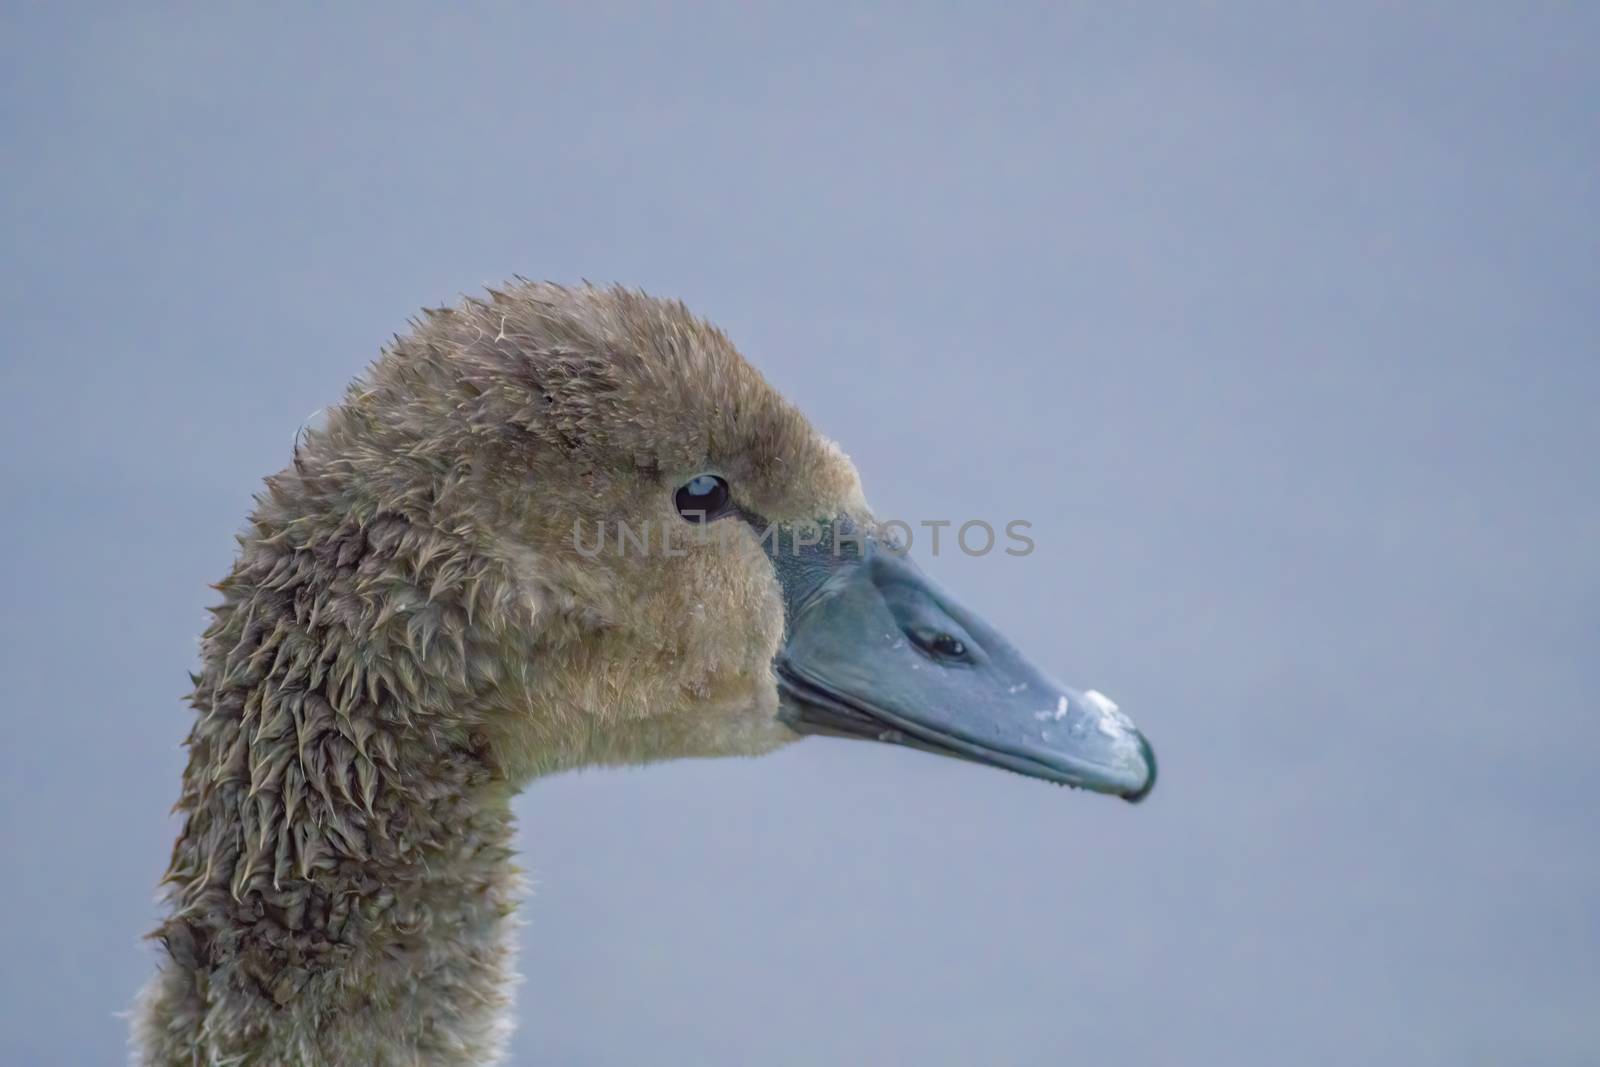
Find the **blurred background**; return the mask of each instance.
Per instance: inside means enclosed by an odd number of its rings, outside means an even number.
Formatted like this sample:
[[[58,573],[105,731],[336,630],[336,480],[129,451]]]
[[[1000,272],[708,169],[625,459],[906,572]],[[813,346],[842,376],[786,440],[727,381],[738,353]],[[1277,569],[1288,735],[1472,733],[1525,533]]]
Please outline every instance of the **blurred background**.
[[[123,1011],[153,965],[145,934],[171,840],[196,639],[260,478],[286,464],[294,435],[417,311],[511,276],[623,282],[689,301],[855,457],[881,515],[1033,521],[1033,555],[921,558],[927,568],[1071,684],[1105,690],[1148,731],[1162,760],[1161,787],[1139,808],[905,750],[814,739],[768,758],[589,772],[538,782],[518,802],[524,862],[538,885],[525,913],[516,1064],[1600,1063],[1600,656],[1600,8],[1577,4],[529,5],[235,9],[12,2],[0,14],[3,459],[3,956],[0,1063],[113,1064],[123,1057]]]

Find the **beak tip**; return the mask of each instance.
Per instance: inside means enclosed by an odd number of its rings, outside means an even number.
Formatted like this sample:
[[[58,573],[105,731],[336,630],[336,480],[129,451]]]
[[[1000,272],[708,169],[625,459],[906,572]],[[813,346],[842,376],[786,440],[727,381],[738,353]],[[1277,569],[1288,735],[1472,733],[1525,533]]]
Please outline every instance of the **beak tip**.
[[[1153,749],[1146,737],[1140,731],[1138,735],[1141,755],[1147,770],[1147,777],[1142,787],[1135,792],[1122,795],[1124,800],[1136,804],[1141,802],[1150,795],[1154,788],[1158,777],[1158,765]]]

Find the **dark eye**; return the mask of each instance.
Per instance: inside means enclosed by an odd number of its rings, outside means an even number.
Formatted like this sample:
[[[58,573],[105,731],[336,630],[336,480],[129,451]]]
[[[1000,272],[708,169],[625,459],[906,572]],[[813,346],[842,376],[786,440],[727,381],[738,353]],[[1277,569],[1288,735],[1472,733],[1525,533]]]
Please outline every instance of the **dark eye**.
[[[690,522],[701,523],[715,519],[725,512],[729,503],[729,487],[725,480],[715,475],[700,474],[679,488],[675,494],[675,504],[681,517]]]
[[[940,632],[931,639],[931,648],[936,654],[951,658],[964,658],[967,653],[966,645],[961,640],[950,634]]]

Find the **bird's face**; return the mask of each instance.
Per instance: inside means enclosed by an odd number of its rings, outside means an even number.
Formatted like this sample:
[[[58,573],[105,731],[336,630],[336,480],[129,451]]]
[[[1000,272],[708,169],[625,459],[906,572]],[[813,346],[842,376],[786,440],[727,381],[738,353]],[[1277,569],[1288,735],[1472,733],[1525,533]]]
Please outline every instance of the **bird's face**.
[[[579,764],[761,752],[813,732],[897,742],[1137,800],[1154,784],[1154,758],[1139,732],[1104,697],[1061,687],[878,536],[853,463],[764,381],[719,333],[676,305],[625,292],[527,285],[426,321],[377,365],[366,397],[426,431],[430,449],[467,473],[454,500],[459,526],[509,574],[524,616],[502,639],[498,653],[517,663],[498,694],[496,743],[510,774],[519,778]]]

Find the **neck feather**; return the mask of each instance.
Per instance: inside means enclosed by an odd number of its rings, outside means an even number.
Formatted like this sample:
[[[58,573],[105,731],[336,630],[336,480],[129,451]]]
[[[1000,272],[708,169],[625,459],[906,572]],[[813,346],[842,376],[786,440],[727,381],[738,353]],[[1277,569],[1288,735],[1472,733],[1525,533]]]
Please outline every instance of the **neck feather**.
[[[441,535],[394,512],[326,509],[307,498],[304,482],[271,481],[207,632],[191,702],[198,715],[187,742],[190,755],[177,808],[184,820],[164,886],[169,915],[154,935],[165,948],[161,968],[142,995],[134,1035],[143,1064],[478,1064],[496,1061],[504,1045],[518,879],[510,863],[510,789],[491,756],[483,709],[495,688],[507,605],[495,602],[487,563]]]

